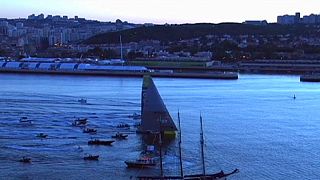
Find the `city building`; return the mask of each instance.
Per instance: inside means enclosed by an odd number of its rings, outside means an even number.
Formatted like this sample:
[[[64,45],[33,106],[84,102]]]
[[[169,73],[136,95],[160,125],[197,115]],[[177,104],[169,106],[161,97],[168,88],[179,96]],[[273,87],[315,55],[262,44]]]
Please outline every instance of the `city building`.
[[[282,16],[278,16],[277,18],[277,22],[278,24],[287,25],[295,24],[296,18],[294,15],[284,15]]]
[[[9,25],[7,21],[1,21],[0,24],[0,35],[4,35],[4,36],[8,35],[8,33]]]
[[[277,23],[280,24],[284,25],[299,24],[319,24],[320,22],[320,15],[313,14],[309,15],[306,15],[301,18],[301,16],[299,12],[298,12],[294,15],[288,15],[278,16],[277,19]]]
[[[307,16],[303,16],[302,20],[300,21],[304,24],[316,24],[320,23],[320,15],[310,14],[312,15]]]

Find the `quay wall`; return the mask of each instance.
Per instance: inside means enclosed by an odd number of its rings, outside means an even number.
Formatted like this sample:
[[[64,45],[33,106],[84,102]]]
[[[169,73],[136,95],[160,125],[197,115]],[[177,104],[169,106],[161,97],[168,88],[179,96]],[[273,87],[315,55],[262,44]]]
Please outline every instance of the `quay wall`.
[[[35,69],[29,70],[31,69],[18,69],[0,68],[0,73],[22,73],[43,74],[48,74],[69,75],[81,75],[102,76],[114,76],[135,77],[141,77],[144,75],[150,75],[154,77],[173,78],[190,78],[211,79],[219,79],[234,80],[238,79],[238,73],[225,73],[221,72],[209,73],[194,73],[166,72],[151,72],[129,71],[99,71],[77,70],[53,70]]]

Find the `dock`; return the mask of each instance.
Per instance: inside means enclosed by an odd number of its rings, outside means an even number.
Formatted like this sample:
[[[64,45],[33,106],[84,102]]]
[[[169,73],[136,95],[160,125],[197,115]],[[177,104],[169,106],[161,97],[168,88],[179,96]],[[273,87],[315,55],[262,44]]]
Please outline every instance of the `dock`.
[[[313,75],[301,75],[300,77],[300,81],[303,82],[320,82],[320,74],[315,74]]]

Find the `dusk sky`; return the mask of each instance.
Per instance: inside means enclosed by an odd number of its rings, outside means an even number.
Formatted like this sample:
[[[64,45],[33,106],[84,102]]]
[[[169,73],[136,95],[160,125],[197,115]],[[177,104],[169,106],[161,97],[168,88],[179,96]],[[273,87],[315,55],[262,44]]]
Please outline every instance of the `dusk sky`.
[[[26,17],[31,14],[38,14],[43,13],[46,15],[50,14],[55,15],[67,15],[71,17],[77,15],[89,19],[94,19],[102,21],[114,21],[119,18],[120,20],[136,23],[185,23],[208,22],[212,23],[229,22],[242,22],[246,20],[266,20],[269,22],[275,22],[277,15],[292,14],[296,12],[301,12],[301,15],[308,15],[312,13],[319,14],[320,0],[0,0],[0,17],[13,18]]]

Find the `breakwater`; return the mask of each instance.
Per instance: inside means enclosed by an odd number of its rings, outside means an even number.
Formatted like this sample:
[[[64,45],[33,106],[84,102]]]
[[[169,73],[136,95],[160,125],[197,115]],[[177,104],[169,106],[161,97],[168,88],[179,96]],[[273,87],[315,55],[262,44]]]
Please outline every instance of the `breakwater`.
[[[110,71],[98,70],[55,70],[33,69],[19,69],[1,68],[0,73],[23,73],[42,74],[46,74],[69,75],[84,75],[89,76],[87,75],[96,76],[111,76],[134,77],[141,77],[145,75],[150,75],[154,77],[171,78],[190,78],[211,79],[219,79],[234,80],[238,79],[238,73],[226,72],[213,72],[209,73],[189,72],[168,72],[146,71],[114,71],[108,70]]]

